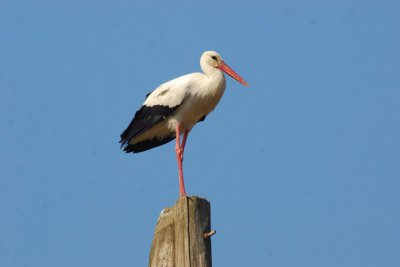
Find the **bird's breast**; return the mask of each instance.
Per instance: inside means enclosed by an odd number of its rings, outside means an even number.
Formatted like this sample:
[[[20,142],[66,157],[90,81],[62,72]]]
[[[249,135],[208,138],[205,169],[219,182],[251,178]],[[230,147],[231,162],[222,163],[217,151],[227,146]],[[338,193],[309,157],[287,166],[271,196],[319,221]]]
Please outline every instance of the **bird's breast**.
[[[215,88],[203,88],[203,90],[194,90],[189,92],[184,102],[177,112],[170,118],[170,129],[175,129],[176,123],[180,124],[182,130],[190,129],[203,117],[212,111],[216,106],[222,97],[224,92],[225,87],[223,83],[222,85]]]

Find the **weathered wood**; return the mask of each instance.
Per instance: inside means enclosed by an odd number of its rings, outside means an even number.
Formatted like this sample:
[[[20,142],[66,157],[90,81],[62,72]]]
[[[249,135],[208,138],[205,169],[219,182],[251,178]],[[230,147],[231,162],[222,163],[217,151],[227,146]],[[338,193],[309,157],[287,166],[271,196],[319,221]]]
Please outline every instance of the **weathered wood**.
[[[211,228],[210,211],[210,204],[206,199],[193,196],[179,199],[173,207],[164,209],[161,213],[157,222],[151,249],[149,261],[149,267],[211,267],[211,243],[210,232]]]

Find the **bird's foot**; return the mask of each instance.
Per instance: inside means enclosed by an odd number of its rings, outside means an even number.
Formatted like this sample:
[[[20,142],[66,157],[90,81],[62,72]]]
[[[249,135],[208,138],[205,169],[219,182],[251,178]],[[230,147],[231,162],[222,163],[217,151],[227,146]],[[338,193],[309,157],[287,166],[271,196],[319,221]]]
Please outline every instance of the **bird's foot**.
[[[180,198],[183,198],[187,196],[184,188],[182,192],[180,189]]]

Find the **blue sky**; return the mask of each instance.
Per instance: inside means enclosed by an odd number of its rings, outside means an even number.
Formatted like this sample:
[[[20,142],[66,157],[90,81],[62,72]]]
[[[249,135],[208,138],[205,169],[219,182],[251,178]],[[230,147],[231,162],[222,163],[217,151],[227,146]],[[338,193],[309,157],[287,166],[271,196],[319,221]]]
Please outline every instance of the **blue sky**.
[[[187,193],[209,199],[212,207],[212,228],[218,231],[212,242],[214,266],[400,266],[400,193],[400,104],[400,33],[399,1],[146,1],[15,1],[1,0],[0,8],[0,265],[9,267],[36,266],[146,266],[156,220],[162,208],[173,205],[178,196],[178,180],[173,143],[141,154],[126,154],[119,150],[119,136],[143,101],[146,94],[162,83],[178,76],[199,70],[199,57],[204,50],[216,50],[251,86],[246,88],[229,78],[225,94],[217,109],[192,131],[186,148],[184,167]]]

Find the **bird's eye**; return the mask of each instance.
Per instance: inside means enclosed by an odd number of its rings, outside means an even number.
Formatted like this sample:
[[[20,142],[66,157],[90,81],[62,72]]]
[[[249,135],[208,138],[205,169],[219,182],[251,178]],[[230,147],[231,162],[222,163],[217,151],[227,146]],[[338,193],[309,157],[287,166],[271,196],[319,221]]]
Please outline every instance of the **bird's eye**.
[[[210,57],[214,60],[217,60],[217,57],[216,56],[212,56]]]

